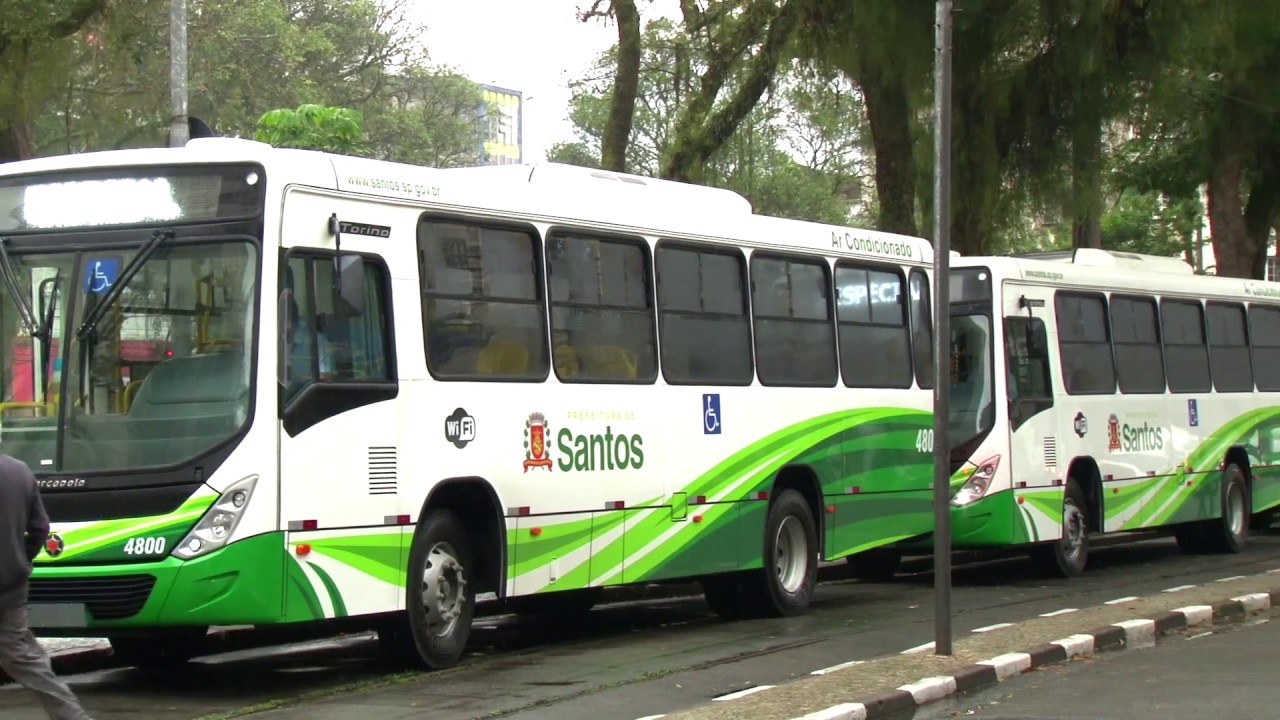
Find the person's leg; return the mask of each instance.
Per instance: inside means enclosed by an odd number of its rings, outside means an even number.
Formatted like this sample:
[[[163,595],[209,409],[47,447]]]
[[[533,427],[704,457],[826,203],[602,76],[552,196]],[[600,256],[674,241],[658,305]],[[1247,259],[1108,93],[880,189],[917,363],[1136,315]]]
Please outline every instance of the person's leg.
[[[36,694],[51,719],[56,720],[90,720],[90,716],[85,712],[68,686],[55,675],[45,652],[27,625],[27,609],[25,605],[12,610],[0,610],[0,669],[15,682]]]

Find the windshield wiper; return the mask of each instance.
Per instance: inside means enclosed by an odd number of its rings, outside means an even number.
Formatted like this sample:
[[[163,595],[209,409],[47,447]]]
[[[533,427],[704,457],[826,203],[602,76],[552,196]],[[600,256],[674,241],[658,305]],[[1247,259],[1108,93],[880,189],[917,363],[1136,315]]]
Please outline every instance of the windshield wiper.
[[[83,341],[97,326],[132,278],[155,251],[163,241],[173,238],[174,232],[166,229],[155,231],[121,273],[105,296],[87,314],[76,332],[77,338]]]
[[[36,317],[29,298],[23,294],[18,284],[11,262],[7,246],[9,239],[5,237],[0,237],[0,272],[10,294],[18,308],[21,319],[27,330],[32,336],[47,343],[49,339],[49,330],[40,323]]]

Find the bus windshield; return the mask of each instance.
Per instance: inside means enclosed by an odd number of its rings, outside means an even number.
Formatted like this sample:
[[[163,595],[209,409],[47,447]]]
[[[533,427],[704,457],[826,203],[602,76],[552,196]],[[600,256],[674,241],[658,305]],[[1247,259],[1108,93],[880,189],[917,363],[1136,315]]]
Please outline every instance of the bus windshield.
[[[232,233],[195,240],[178,236],[168,226],[84,233],[61,245],[15,234],[0,250],[6,277],[0,296],[0,441],[5,452],[26,462],[37,475],[169,467],[204,453],[232,437],[244,426],[250,411],[251,354],[255,327],[259,249],[251,236]],[[216,187],[211,203],[219,203]]]
[[[954,269],[951,280],[951,368],[949,401],[950,419],[950,447],[956,449],[984,436],[993,427],[995,419],[995,381],[993,369],[992,297],[989,271],[979,268]]]
[[[951,337],[950,426],[951,443],[953,447],[966,443],[989,430],[994,422],[994,377],[991,360],[991,318],[983,315],[953,315],[951,322]]]

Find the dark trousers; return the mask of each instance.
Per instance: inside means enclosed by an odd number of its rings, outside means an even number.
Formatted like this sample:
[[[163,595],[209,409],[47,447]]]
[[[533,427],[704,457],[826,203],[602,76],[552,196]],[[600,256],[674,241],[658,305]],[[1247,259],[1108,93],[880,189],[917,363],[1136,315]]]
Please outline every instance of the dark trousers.
[[[13,609],[0,611],[0,669],[17,683],[35,694],[52,720],[91,720],[67,685],[54,674],[47,655],[28,626],[27,606],[25,604]]]

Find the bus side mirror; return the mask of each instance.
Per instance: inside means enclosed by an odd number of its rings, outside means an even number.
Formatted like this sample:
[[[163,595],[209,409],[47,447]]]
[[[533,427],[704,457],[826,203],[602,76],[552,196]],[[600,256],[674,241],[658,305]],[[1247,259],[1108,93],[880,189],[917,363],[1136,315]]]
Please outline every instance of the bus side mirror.
[[[356,317],[363,314],[363,304],[365,296],[365,268],[363,259],[360,255],[346,254],[339,254],[335,259],[335,276],[337,285],[338,313],[340,317]]]

